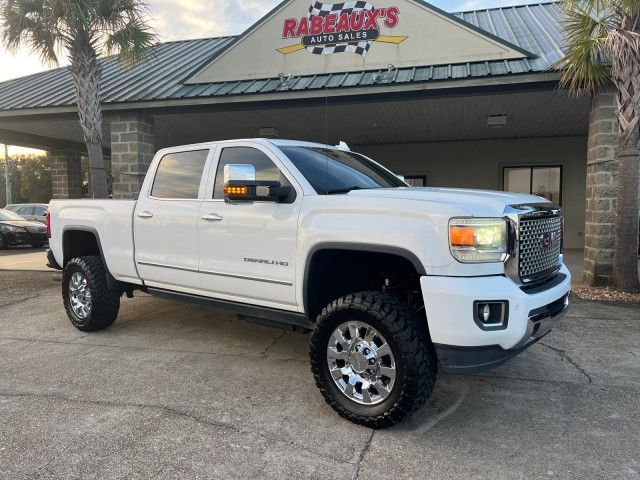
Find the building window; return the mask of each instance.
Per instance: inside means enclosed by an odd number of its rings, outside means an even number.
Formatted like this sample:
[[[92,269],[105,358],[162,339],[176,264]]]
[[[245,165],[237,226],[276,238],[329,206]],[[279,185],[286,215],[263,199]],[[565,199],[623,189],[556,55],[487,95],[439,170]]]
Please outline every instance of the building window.
[[[535,167],[504,167],[503,172],[503,190],[512,192],[530,194],[543,197],[561,206],[562,198],[562,166],[537,166]]]
[[[151,193],[152,197],[160,198],[183,199],[197,199],[203,172],[209,150],[199,150],[176,153],[170,153],[162,157],[157,169]]]
[[[412,187],[425,187],[427,184],[427,180],[426,175],[404,175],[404,179],[406,183]]]

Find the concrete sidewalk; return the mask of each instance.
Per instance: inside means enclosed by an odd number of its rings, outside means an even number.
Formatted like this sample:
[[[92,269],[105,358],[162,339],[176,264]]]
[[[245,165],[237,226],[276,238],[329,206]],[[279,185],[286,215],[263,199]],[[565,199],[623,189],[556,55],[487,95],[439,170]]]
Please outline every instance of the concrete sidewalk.
[[[106,331],[89,334],[77,331],[67,320],[60,297],[60,285],[41,272],[0,272],[0,478],[165,479],[185,478],[352,479],[420,478],[563,479],[640,479],[640,309],[575,300],[567,317],[543,340],[503,366],[480,375],[464,376],[439,375],[436,389],[424,408],[402,425],[376,432],[347,422],[326,405],[315,386],[308,363],[308,336],[243,322],[218,311],[136,295],[136,299],[123,299],[118,321]]]
[[[0,270],[29,271],[53,271],[46,266],[47,261],[45,252],[46,248],[20,247],[13,247],[8,249],[0,250]]]

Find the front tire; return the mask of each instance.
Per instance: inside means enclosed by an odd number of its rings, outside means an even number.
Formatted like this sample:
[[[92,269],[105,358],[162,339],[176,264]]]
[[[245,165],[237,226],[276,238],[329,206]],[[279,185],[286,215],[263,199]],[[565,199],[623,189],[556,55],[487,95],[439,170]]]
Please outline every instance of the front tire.
[[[389,295],[379,292],[361,292],[339,298],[327,306],[319,316],[311,338],[310,351],[311,366],[317,385],[328,404],[342,416],[350,421],[373,428],[384,428],[394,425],[420,409],[433,390],[437,372],[437,359],[425,324],[408,305]]]
[[[62,292],[65,309],[71,322],[77,329],[87,332],[105,329],[114,323],[118,315],[120,303],[120,294],[108,288],[106,270],[100,257],[94,256],[73,258],[65,266],[63,276]]]

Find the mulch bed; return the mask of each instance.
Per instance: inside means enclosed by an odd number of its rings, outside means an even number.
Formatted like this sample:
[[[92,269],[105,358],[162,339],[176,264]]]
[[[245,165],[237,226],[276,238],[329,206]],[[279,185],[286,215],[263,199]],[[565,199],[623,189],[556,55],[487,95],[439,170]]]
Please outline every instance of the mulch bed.
[[[640,293],[628,293],[620,292],[608,287],[598,287],[576,286],[572,288],[572,293],[581,299],[598,301],[634,304],[640,305]]]

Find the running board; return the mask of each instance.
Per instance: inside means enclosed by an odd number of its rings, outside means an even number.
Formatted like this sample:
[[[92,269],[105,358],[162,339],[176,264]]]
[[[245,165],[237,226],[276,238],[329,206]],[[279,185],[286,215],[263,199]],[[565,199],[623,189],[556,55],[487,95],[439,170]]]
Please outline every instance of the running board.
[[[287,328],[294,327],[309,330],[313,329],[313,323],[308,320],[305,314],[283,310],[212,298],[196,295],[160,289],[152,287],[148,287],[148,293],[154,296],[170,300],[175,300],[222,310],[238,315],[242,320],[253,321],[259,321],[268,325],[283,328]]]

